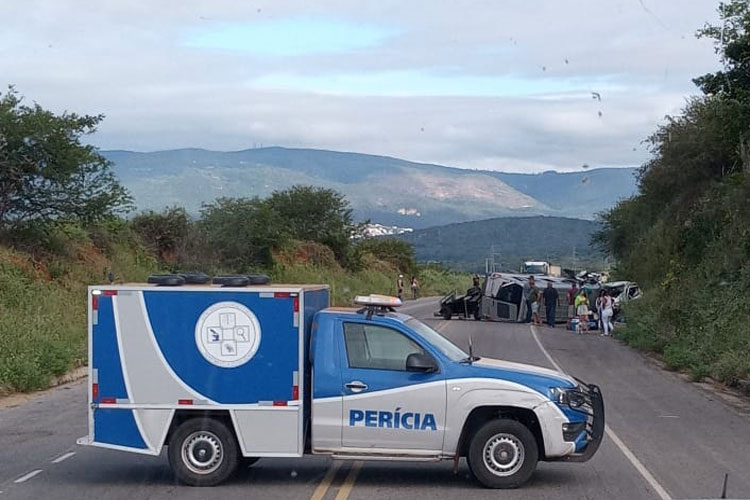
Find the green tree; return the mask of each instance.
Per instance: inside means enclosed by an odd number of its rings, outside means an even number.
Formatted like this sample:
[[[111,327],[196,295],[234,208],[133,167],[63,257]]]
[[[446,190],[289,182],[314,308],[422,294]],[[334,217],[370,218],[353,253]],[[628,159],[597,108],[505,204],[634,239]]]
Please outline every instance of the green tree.
[[[95,131],[103,116],[79,115],[67,112],[57,115],[44,109],[38,103],[28,107],[12,87],[4,94],[0,94],[0,229],[27,221],[68,219],[86,222],[98,220],[129,209],[131,200],[126,189],[119,184],[111,170],[111,165],[93,146],[82,144],[82,137]]]
[[[352,219],[352,211],[348,202],[343,195],[333,190],[308,186],[295,186],[289,189],[275,192],[265,201],[271,210],[281,218],[290,236],[294,239],[321,243],[332,249],[340,263],[351,268],[352,260],[351,236],[357,228]]]
[[[750,317],[744,294],[750,280],[750,169],[750,10],[746,0],[734,0],[719,5],[720,25],[706,25],[697,35],[712,38],[723,66],[721,70],[694,79],[704,95],[690,99],[681,114],[669,117],[649,140],[653,157],[640,171],[638,194],[602,215],[603,229],[595,238],[596,242],[617,260],[617,271],[625,278],[636,280],[646,288],[643,298],[626,305],[627,325],[621,336],[633,345],[662,352],[668,367],[689,370],[696,379],[709,375],[731,384],[750,375],[750,331],[747,327]]]
[[[281,217],[265,202],[256,198],[220,198],[203,206],[199,223],[200,238],[208,254],[213,255],[221,267],[237,272],[244,272],[258,266],[269,267],[273,262],[273,251],[278,249],[290,239]]]
[[[746,0],[733,0],[727,3],[720,3],[718,8],[721,24],[716,26],[707,24],[696,33],[699,38],[709,38],[714,40],[716,52],[723,66],[722,70],[695,78],[694,82],[706,95],[720,95],[747,102],[750,97],[750,6]]]
[[[657,283],[675,267],[695,265],[702,257],[710,242],[718,238],[729,219],[719,217],[717,209],[712,212],[716,218],[710,223],[705,216],[712,207],[724,205],[714,196],[717,184],[728,182],[748,182],[741,172],[750,173],[750,150],[748,146],[750,114],[750,9],[745,0],[719,4],[720,26],[706,25],[696,36],[714,38],[723,69],[693,80],[706,95],[690,99],[680,115],[669,117],[648,140],[653,158],[642,167],[639,174],[639,194],[620,203],[600,217],[604,229],[594,236],[594,242],[619,261],[621,270],[627,270],[633,278],[649,283]]]
[[[146,246],[150,248],[163,263],[175,264],[180,250],[184,247],[191,228],[191,219],[184,208],[174,206],[159,212],[149,211],[135,216],[131,222],[133,229],[141,238]]]

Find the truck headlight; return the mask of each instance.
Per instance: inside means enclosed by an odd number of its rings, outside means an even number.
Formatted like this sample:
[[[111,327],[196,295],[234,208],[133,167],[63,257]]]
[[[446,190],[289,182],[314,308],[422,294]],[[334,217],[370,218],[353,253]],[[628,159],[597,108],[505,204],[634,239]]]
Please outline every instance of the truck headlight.
[[[577,408],[581,406],[585,403],[585,397],[581,391],[576,388],[550,388],[550,398],[558,404],[572,407],[573,408]]]

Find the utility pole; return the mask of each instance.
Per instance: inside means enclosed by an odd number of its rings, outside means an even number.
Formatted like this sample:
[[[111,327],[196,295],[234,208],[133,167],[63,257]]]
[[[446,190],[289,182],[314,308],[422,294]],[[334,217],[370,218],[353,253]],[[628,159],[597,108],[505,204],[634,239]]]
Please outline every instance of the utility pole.
[[[494,243],[493,245],[492,243],[490,251],[490,257],[485,260],[485,266],[487,275],[488,274],[497,272],[498,267],[501,263],[499,257],[496,261],[496,256],[501,256],[500,252],[496,251]]]

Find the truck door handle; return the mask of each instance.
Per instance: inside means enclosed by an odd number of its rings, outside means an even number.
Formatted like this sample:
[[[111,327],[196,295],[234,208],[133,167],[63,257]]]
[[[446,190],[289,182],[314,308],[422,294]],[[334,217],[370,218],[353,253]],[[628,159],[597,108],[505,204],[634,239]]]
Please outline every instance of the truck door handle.
[[[368,389],[368,386],[364,383],[360,381],[352,381],[350,382],[345,384],[345,387],[356,393],[361,392]]]

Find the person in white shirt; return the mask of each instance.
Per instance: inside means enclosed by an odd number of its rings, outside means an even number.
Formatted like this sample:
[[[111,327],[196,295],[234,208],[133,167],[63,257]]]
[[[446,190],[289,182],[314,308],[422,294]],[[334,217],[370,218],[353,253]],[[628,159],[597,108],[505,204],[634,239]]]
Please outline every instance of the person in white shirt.
[[[600,314],[602,325],[603,331],[602,336],[610,336],[613,330],[612,318],[613,316],[613,298],[605,291],[601,301],[601,307]]]

